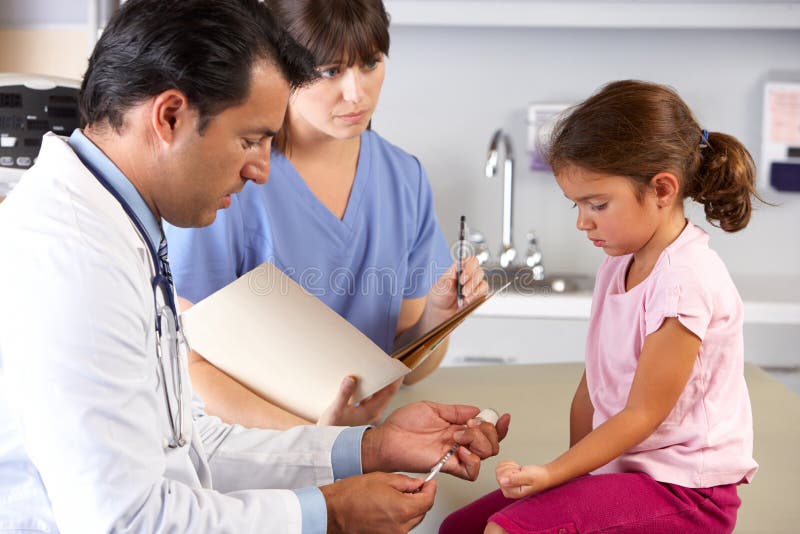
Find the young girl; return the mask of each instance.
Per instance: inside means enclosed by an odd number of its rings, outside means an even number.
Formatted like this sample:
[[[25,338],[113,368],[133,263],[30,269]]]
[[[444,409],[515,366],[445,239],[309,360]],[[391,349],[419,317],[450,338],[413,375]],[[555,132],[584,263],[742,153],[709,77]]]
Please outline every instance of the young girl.
[[[368,336],[388,353],[423,334],[457,310],[455,266],[435,213],[432,191],[425,171],[418,160],[368,128],[380,96],[389,48],[389,19],[381,0],[266,0],[280,24],[315,56],[320,79],[292,93],[283,126],[274,140],[269,180],[265,186],[246,186],[210,227],[201,229],[167,228],[172,270],[179,295],[196,302],[268,260]],[[190,358],[191,382],[204,400],[208,411],[232,423],[267,428],[281,428],[310,423],[260,398],[201,357]],[[358,406],[335,407],[321,422],[338,425],[365,424],[378,418],[400,384],[391,385]],[[463,263],[466,303],[488,291],[476,259]],[[434,371],[446,351],[444,344],[405,379],[408,384]],[[245,148],[256,140],[241,139]]]
[[[737,484],[751,480],[758,466],[752,457],[752,424],[750,402],[743,374],[742,302],[721,259],[708,247],[708,234],[684,218],[683,199],[689,197],[705,205],[706,219],[729,233],[743,229],[750,219],[755,169],[748,151],[732,136],[703,130],[676,92],[667,87],[638,81],[611,82],[556,124],[548,157],[560,188],[577,209],[577,228],[608,255],[598,270],[587,342],[585,371],[573,399],[570,416],[570,449],[548,464],[522,466],[509,460],[498,464],[496,474],[500,489],[450,515],[441,526],[440,533],[612,533],[720,533],[733,531],[738,507]]]

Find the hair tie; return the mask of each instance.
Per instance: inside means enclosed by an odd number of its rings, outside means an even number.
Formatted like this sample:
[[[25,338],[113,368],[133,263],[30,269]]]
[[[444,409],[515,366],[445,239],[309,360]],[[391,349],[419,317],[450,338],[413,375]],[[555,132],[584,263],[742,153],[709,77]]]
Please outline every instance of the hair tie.
[[[709,146],[709,134],[708,130],[704,129],[703,128],[701,135],[702,137],[700,143],[700,148],[704,148]]]

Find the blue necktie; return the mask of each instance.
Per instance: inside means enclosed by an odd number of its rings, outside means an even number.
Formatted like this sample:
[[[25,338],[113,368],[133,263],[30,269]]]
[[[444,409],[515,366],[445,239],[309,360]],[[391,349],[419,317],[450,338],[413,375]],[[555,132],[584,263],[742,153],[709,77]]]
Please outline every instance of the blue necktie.
[[[168,254],[168,248],[165,236],[162,235],[161,240],[158,251],[158,256],[160,260],[161,270],[161,274],[166,278],[168,282],[171,287],[173,286],[173,281],[169,265]]]

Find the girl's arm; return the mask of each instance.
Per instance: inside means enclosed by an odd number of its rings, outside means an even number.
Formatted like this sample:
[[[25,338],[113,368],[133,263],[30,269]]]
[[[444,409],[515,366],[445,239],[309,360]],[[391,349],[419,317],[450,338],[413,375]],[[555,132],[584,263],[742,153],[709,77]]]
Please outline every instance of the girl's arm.
[[[657,331],[647,336],[639,360],[626,406],[623,410],[592,431],[558,458],[546,465],[519,466],[510,462],[499,464],[497,470],[497,478],[503,492],[508,497],[517,498],[555,486],[592,471],[606,464],[649,437],[672,411],[690,376],[702,342],[675,318],[667,318]]]
[[[593,417],[594,409],[589,394],[586,379],[586,374],[584,370],[582,378],[575,392],[571,406],[570,417],[570,447],[572,447],[592,431]]]

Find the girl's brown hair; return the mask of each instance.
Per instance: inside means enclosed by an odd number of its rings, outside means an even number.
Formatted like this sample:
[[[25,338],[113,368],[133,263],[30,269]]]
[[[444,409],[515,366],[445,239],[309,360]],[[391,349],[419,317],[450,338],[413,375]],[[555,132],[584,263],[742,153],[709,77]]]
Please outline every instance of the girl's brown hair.
[[[673,172],[681,181],[680,199],[688,197],[704,205],[706,220],[728,232],[738,232],[748,224],[752,212],[751,197],[760,198],[755,189],[755,165],[749,152],[735,137],[717,132],[707,132],[700,127],[687,105],[672,88],[657,84],[633,80],[610,82],[589,98],[573,108],[557,122],[550,139],[547,158],[554,173],[567,166],[573,165],[604,174],[627,177],[636,183],[640,195],[648,186],[653,176],[661,172]]]
[[[343,60],[347,60],[347,66],[351,66],[357,62],[371,63],[379,52],[388,56],[390,42],[389,29],[389,17],[381,0],[265,0],[280,25],[299,43],[309,49],[314,56],[318,66],[338,63]],[[285,153],[289,144],[287,133],[287,125],[285,122],[275,139],[275,146]]]

